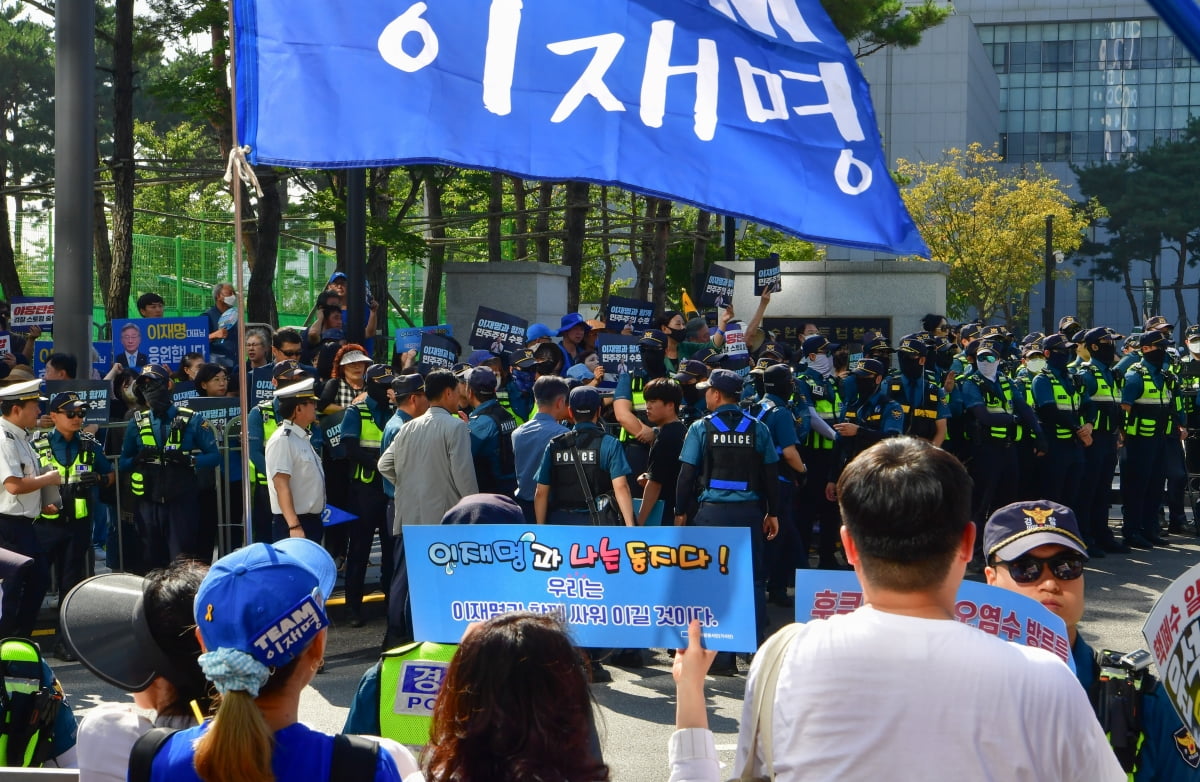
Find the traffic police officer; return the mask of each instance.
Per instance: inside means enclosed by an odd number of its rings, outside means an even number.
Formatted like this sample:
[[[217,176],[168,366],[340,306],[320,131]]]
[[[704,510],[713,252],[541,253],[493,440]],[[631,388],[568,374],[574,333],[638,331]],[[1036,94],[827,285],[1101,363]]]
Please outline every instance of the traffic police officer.
[[[594,501],[602,495],[610,493],[626,526],[634,526],[633,504],[628,481],[630,469],[619,441],[604,432],[597,422],[601,404],[600,393],[587,385],[572,390],[568,398],[569,409],[575,422],[573,429],[552,439],[546,449],[536,480],[534,510],[537,524],[587,525],[592,523],[587,495]],[[586,492],[581,482],[580,469],[587,484]]]
[[[255,405],[248,414],[249,459],[251,467],[251,481],[253,489],[252,504],[252,542],[270,542],[275,539],[271,529],[271,509],[265,462],[265,445],[276,429],[280,421],[277,409],[277,400],[272,396]],[[285,360],[276,363],[272,370],[272,385],[276,388],[285,387],[289,384],[303,379],[309,375],[296,360]],[[320,428],[313,428],[319,444]]]
[[[1121,406],[1125,413],[1124,434],[1124,460],[1121,473],[1121,486],[1123,498],[1123,535],[1125,543],[1138,549],[1166,544],[1159,534],[1158,516],[1163,494],[1163,479],[1172,477],[1172,462],[1166,458],[1170,438],[1185,439],[1187,434],[1183,416],[1176,404],[1177,377],[1167,364],[1166,348],[1169,340],[1164,331],[1152,330],[1143,333],[1140,338],[1142,357],[1126,373],[1121,395]]]
[[[0,496],[0,547],[31,558],[32,562],[20,569],[14,577],[5,579],[0,602],[0,637],[20,636],[31,637],[49,581],[48,565],[34,529],[34,522],[45,507],[57,492],[52,488],[62,484],[62,475],[56,468],[43,466],[27,438],[39,418],[41,380],[31,380],[8,385],[0,389],[0,478],[5,490]]]
[[[898,350],[899,371],[887,377],[887,393],[899,403],[904,414],[904,433],[930,442],[939,448],[945,440],[947,431],[947,422],[950,416],[944,389],[932,381],[926,370],[928,344],[916,334],[910,334],[902,338]]]
[[[1124,414],[1120,404],[1122,378],[1115,378],[1111,368],[1116,361],[1116,342],[1123,337],[1103,327],[1096,327],[1081,334],[1082,343],[1090,358],[1080,364],[1078,375],[1092,404],[1092,412],[1089,421],[1092,425],[1092,445],[1084,450],[1085,479],[1076,513],[1090,557],[1102,557],[1109,553],[1128,553],[1130,549],[1116,540],[1109,526],[1109,516],[1111,485],[1118,461],[1118,449]]]
[[[818,566],[823,569],[835,569],[840,567],[834,556],[839,539],[840,515],[836,502],[827,500],[824,481],[834,468],[834,444],[837,436],[832,427],[841,408],[841,398],[833,373],[832,353],[840,346],[828,341],[823,335],[815,334],[805,339],[801,349],[806,359],[806,369],[798,375],[796,396],[802,399],[809,416],[809,432],[798,448],[802,460],[814,477],[796,491],[795,517],[804,552],[809,552],[814,529],[819,525]]]
[[[276,540],[288,537],[306,537],[319,543],[323,535],[323,514],[325,507],[325,480],[320,458],[311,442],[309,430],[317,415],[317,398],[313,391],[314,381],[309,378],[275,390],[272,395],[278,403],[280,424],[267,443],[265,451],[266,467],[273,518],[273,532]]]
[[[56,468],[63,478],[60,488],[61,502],[43,511],[36,528],[40,543],[56,573],[58,595],[63,596],[86,576],[91,555],[91,514],[96,487],[112,485],[114,473],[112,465],[104,454],[102,445],[89,433],[82,430],[85,412],[91,406],[74,392],[57,393],[51,400],[47,409],[54,428],[35,437],[32,444],[43,465]]]
[[[1043,491],[1045,498],[1074,509],[1080,507],[1080,495],[1084,464],[1084,449],[1092,443],[1091,405],[1089,397],[1068,368],[1074,354],[1074,344],[1057,332],[1046,337],[1041,344],[1048,364],[1032,381],[1034,406],[1048,443],[1047,457],[1043,464]]]
[[[172,405],[170,372],[159,364],[144,365],[134,385],[135,393],[148,409],[137,411],[127,425],[119,462],[120,469],[130,476],[131,489],[137,500],[137,514],[144,552],[143,565],[148,568],[164,567],[180,555],[196,555],[199,505],[196,468],[215,468],[220,458],[213,433],[205,420],[186,407]]]
[[[468,400],[473,408],[468,419],[471,436],[472,454],[480,493],[493,493],[511,497],[516,489],[515,465],[511,440],[512,433],[519,425],[517,420],[501,406],[496,396],[498,385],[498,376],[489,367],[477,367],[465,372]]]
[[[389,366],[373,363],[364,374],[366,399],[348,409],[342,422],[342,438],[351,467],[351,486],[348,510],[357,517],[347,522],[349,545],[345,568],[346,612],[350,627],[362,626],[361,610],[366,571],[374,537],[378,531],[382,552],[393,552],[391,520],[386,514],[388,504],[382,477],[378,470],[384,428],[392,416],[391,387],[394,376]],[[393,566],[391,557],[383,556],[381,566],[381,581],[385,591],[390,583]]]

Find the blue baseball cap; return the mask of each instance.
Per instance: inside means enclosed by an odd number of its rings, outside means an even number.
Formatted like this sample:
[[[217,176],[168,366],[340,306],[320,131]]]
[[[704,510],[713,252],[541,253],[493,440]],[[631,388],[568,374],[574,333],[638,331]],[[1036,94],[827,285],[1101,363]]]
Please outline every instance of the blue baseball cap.
[[[273,544],[257,543],[239,549],[216,561],[198,589],[194,604],[194,615],[206,650],[231,649],[247,653],[266,666],[280,667],[296,658],[329,623],[324,604],[332,592],[338,574],[333,559],[322,546],[306,538],[286,538]]]
[[[538,339],[553,339],[556,333],[546,325],[539,323],[535,323],[528,326],[526,333],[526,344]]]

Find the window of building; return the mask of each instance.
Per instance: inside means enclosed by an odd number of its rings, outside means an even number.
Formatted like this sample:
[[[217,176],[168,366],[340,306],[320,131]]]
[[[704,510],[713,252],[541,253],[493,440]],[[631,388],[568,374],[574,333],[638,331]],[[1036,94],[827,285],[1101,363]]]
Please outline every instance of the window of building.
[[[1083,324],[1094,324],[1094,279],[1076,279],[1076,317]]]

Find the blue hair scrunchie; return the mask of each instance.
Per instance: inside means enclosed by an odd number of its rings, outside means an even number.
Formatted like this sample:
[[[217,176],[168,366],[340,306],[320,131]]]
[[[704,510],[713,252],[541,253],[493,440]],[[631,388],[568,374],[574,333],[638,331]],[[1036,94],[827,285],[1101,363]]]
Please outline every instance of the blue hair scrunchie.
[[[231,648],[220,648],[199,656],[198,662],[207,679],[213,683],[219,693],[224,695],[231,691],[245,691],[252,697],[257,697],[260,689],[270,676],[270,669],[247,653]]]

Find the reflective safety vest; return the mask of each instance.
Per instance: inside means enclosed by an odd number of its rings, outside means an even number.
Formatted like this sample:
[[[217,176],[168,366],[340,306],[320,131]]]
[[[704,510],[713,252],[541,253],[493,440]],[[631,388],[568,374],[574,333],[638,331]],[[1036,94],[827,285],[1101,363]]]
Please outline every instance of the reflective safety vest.
[[[1172,434],[1175,424],[1173,417],[1176,407],[1172,389],[1175,383],[1175,376],[1164,367],[1161,373],[1163,380],[1161,388],[1154,383],[1150,370],[1143,362],[1139,361],[1131,366],[1130,370],[1139,374],[1142,381],[1141,395],[1131,404],[1131,410],[1127,413],[1124,429],[1126,436],[1149,437]]]
[[[709,413],[703,420],[705,428],[702,473],[702,485],[704,489],[735,491],[758,491],[761,483],[762,459],[757,450],[757,420],[740,410]]]
[[[993,391],[991,385],[980,375],[975,375],[973,380],[980,391],[986,410],[990,413],[997,414],[1001,413],[1014,414],[1014,401],[1016,390],[1012,381],[1005,376],[998,374],[995,383],[1000,389],[999,393]],[[999,440],[1009,442],[1020,442],[1024,435],[1024,427],[1019,425],[1013,426],[992,426],[982,433],[988,439]],[[1027,390],[1028,397],[1032,393]]]
[[[496,398],[501,407],[505,410],[519,423],[524,423],[526,419],[523,418],[512,409],[508,392],[503,390],[496,391]]]
[[[262,440],[265,446],[278,427],[272,399],[268,399],[258,404],[256,408],[260,411],[263,430]],[[252,472],[251,479],[252,484],[267,486],[268,482],[266,474],[261,472],[251,463],[250,468]]]
[[[194,414],[190,408],[182,407],[177,409],[177,415],[169,427],[167,441],[162,446],[158,445],[153,428],[153,418],[149,411],[140,410],[135,413],[134,420],[137,426],[142,449],[150,449],[160,452],[179,451],[182,446],[183,435]],[[137,497],[145,496],[151,487],[149,477],[139,466],[130,475],[132,493]],[[157,478],[162,479],[163,465],[160,459],[153,462],[157,467],[155,473]]]
[[[645,411],[646,409],[645,400],[642,386],[638,385],[632,392],[632,407],[634,413],[643,424],[649,424]],[[621,427],[617,435],[622,444],[637,439]],[[684,411],[681,408],[679,412],[681,417]],[[684,407],[688,405],[684,402],[680,404]]]
[[[1079,413],[1079,408],[1081,393],[1073,388],[1068,390],[1048,368],[1041,371],[1041,375],[1047,378],[1051,382],[1056,410],[1072,413],[1075,421],[1079,424],[1083,423]],[[1067,440],[1075,437],[1075,429],[1065,426],[1055,421],[1054,437],[1059,440]]]
[[[69,466],[61,464],[54,455],[47,432],[37,436],[32,443],[33,448],[44,465],[54,465],[62,477],[62,489],[68,490],[73,485],[78,485],[83,474],[92,472],[95,459],[94,453],[91,448],[91,443],[100,446],[87,433],[77,432],[75,436],[79,445],[79,451]],[[89,509],[86,497],[77,492],[73,501],[74,519],[78,520],[87,518]],[[57,522],[61,516],[61,510],[53,513],[42,512],[40,519]]]
[[[910,403],[901,378],[893,376],[889,380],[886,390],[889,396],[899,404],[905,416],[905,433],[931,442],[937,433],[937,416],[940,399],[937,386],[922,378],[924,386],[922,391],[919,405],[914,408]]]
[[[380,662],[379,683],[379,718],[381,735],[411,747],[424,747],[429,741],[433,707],[457,645],[448,644],[413,642],[385,652]]]
[[[841,403],[840,392],[837,383],[815,382],[805,375],[801,375],[797,381],[808,383],[809,393],[813,408],[821,419],[831,426],[836,422],[837,411]],[[826,438],[814,428],[809,434],[803,446],[815,450],[832,450],[834,446],[834,440]]]
[[[611,475],[601,466],[601,445],[604,435],[602,431],[588,430],[573,430],[553,437],[549,445],[551,460],[550,509],[576,511],[588,508],[588,503],[576,468],[571,443],[575,445],[583,472],[593,499],[612,490]]]
[[[1120,397],[1115,381],[1111,382],[1106,378],[1102,369],[1089,360],[1080,365],[1080,371],[1089,373],[1096,383],[1096,389],[1091,395],[1091,400],[1095,405],[1096,411],[1090,422],[1097,432],[1114,433],[1119,430],[1121,418]]]
[[[351,409],[358,412],[360,420],[359,448],[373,450],[377,456],[382,443],[383,431],[375,422],[370,410],[365,402],[360,402]],[[352,477],[356,481],[365,484],[375,483],[378,476],[378,471],[365,468],[360,464],[356,464]]]
[[[0,765],[10,767],[37,767],[64,751],[54,743],[58,740],[67,738],[55,736],[54,728],[59,710],[63,705],[63,692],[54,679],[46,680],[42,659],[37,647],[29,639],[9,638],[0,642],[0,686],[4,687],[0,701]]]

